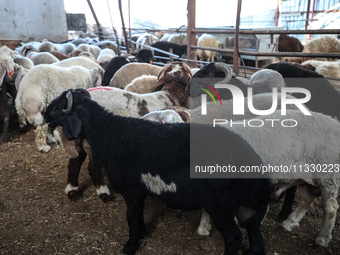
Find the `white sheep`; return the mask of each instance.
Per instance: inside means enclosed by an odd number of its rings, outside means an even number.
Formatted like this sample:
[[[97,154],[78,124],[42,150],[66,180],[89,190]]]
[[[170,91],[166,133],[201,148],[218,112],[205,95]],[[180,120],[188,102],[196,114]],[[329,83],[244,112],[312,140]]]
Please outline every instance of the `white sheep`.
[[[115,52],[111,49],[109,48],[105,48],[101,50],[97,58],[98,63],[99,62],[103,62],[109,60],[110,60],[116,56]]]
[[[335,78],[340,79],[340,64],[338,61],[334,62],[327,61],[309,60],[308,60],[300,64],[302,65],[300,66],[311,65],[315,67],[315,72],[316,72],[324,76],[324,77]],[[332,85],[338,87],[336,88],[340,88],[340,81],[332,80],[330,79],[329,81]]]
[[[5,77],[6,74],[6,72],[9,77],[12,77],[14,72],[14,63],[13,59],[14,55],[14,51],[7,47],[8,46],[3,46],[1,47],[0,48],[0,86],[1,86]]]
[[[98,64],[88,58],[84,57],[72,57],[74,58],[69,58],[52,64],[50,65],[61,67],[65,67],[80,66],[84,67],[88,69],[98,68],[104,71],[104,69]]]
[[[87,52],[91,53],[94,57],[96,60],[101,50],[98,46],[86,44],[79,44],[76,49],[82,50],[83,52]]]
[[[197,42],[197,46],[204,47],[214,48],[218,48],[218,44],[216,38],[213,36],[209,34],[204,33],[199,37]],[[203,50],[198,49],[197,52],[198,59],[204,61],[209,61],[214,62],[214,58],[216,54],[216,52],[215,51]]]
[[[49,52],[32,52],[27,55],[27,58],[31,59],[35,66],[37,65],[44,64],[50,64],[55,63],[61,61]]]
[[[133,81],[132,80],[143,75],[150,75],[157,76],[162,68],[158,66],[153,65],[146,63],[130,63],[123,66],[115,73],[110,82],[110,87],[115,87],[123,89],[129,84]]]
[[[153,35],[148,33],[146,33],[142,34],[137,40],[137,43],[144,45],[146,45],[150,46],[159,40],[156,36]],[[137,45],[137,50],[144,49],[148,47],[144,47],[140,45]]]
[[[155,91],[155,87],[158,81],[158,80],[157,76],[151,75],[142,75],[132,80],[124,89],[124,90],[139,94],[142,94],[151,93]]]
[[[249,80],[248,84],[252,86],[259,86],[263,88],[268,92],[268,88],[270,90],[274,87],[280,88],[285,87],[285,83],[283,78],[281,74],[278,72],[274,70],[268,69],[263,69],[254,73]],[[240,77],[237,78],[240,79]]]
[[[187,44],[187,34],[185,33],[173,33],[175,34],[170,34],[170,36],[169,36],[167,41],[174,43],[181,44]]]
[[[89,88],[95,86],[100,86],[102,81],[102,69],[93,69],[89,70],[80,66],[65,68],[49,65],[38,65],[30,70],[21,80],[15,103],[17,112],[21,123],[25,125],[27,120],[28,122],[37,126],[36,131],[36,141],[39,151],[46,152],[51,148],[47,143],[53,141],[52,135],[46,133],[47,129],[44,125],[44,119],[42,114],[49,103],[63,91],[69,88]]]
[[[313,39],[306,44],[302,52],[305,53],[323,53],[321,52],[330,53],[339,53],[340,51],[340,44],[339,39],[333,36],[329,35],[323,35],[319,37],[314,39]]]
[[[15,56],[13,59],[14,63],[15,63],[27,69],[32,69],[34,66],[34,64],[31,59],[27,58],[28,57],[19,56]]]

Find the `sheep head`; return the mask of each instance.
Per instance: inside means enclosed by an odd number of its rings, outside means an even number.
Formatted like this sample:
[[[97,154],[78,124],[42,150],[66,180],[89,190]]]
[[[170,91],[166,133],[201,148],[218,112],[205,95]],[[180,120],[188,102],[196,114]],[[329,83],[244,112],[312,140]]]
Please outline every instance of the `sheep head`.
[[[164,85],[170,81],[175,81],[182,84],[185,84],[185,88],[186,87],[190,80],[192,76],[192,73],[190,68],[185,63],[179,62],[172,62],[161,69],[158,75],[158,81],[155,86],[154,88],[158,90],[162,89]]]
[[[226,64],[224,63],[208,63],[210,64],[204,66],[194,74],[186,90],[187,95],[191,97],[197,97],[201,95],[201,94],[205,92],[198,88],[202,87],[201,83],[207,84],[212,87],[214,87],[214,85],[218,83],[222,84],[226,84],[231,80],[232,76],[232,71],[230,67]]]
[[[78,119],[77,107],[74,106],[74,101],[76,104],[80,102],[85,98],[90,98],[90,94],[84,89],[69,89],[61,93],[61,95],[54,99],[49,105],[46,110],[44,114],[45,121],[49,124],[49,127],[54,128],[58,126],[63,126],[63,132],[67,139],[72,140],[77,138],[80,134],[82,128],[82,124],[79,118]]]

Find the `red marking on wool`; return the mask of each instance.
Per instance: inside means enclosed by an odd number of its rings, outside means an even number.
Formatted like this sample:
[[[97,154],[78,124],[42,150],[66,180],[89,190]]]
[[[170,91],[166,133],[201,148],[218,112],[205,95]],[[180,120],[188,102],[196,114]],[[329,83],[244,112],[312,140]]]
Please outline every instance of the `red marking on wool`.
[[[114,90],[114,88],[110,87],[95,87],[87,89],[88,92],[90,92],[94,90],[106,90],[104,91]]]

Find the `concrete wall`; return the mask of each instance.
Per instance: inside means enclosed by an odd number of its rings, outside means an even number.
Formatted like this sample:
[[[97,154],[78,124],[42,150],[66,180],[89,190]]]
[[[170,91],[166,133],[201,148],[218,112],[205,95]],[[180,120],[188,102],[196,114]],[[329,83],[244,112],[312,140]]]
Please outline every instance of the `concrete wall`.
[[[67,34],[67,28],[66,15],[64,7],[64,0],[0,0],[0,15],[1,19],[0,32],[0,39],[18,39],[24,42],[35,41],[41,41],[42,39],[46,39],[58,42],[66,41],[68,39]]]

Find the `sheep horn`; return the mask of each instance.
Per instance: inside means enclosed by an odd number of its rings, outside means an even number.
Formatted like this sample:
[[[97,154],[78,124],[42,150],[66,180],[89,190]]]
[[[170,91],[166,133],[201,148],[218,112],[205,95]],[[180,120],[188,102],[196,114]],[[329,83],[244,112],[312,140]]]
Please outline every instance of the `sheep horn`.
[[[71,91],[69,91],[68,93],[67,91],[66,97],[68,101],[67,107],[66,109],[62,109],[62,112],[66,114],[70,113],[72,106],[73,101],[73,97]]]
[[[216,69],[219,71],[223,71],[224,72],[226,77],[225,78],[225,79],[217,83],[218,84],[226,84],[231,80],[232,76],[232,72],[231,68],[225,63],[219,62],[214,64],[216,65]]]

